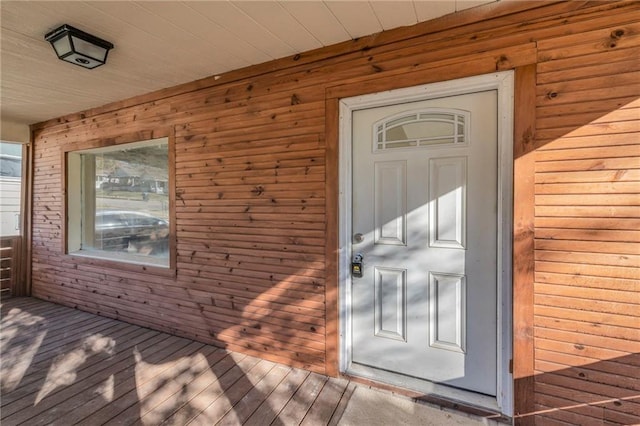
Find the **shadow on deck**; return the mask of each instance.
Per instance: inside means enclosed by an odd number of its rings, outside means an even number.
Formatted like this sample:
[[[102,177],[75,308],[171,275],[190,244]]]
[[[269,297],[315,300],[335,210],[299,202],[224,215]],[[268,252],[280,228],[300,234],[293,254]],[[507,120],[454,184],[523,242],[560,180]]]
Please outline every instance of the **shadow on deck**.
[[[344,379],[337,379],[224,350],[197,342],[31,298],[14,298],[2,301],[1,356],[1,425],[99,425],[103,424],[178,425],[239,425],[328,425],[384,424],[457,425],[484,424],[480,419],[416,403],[408,398],[371,389]]]

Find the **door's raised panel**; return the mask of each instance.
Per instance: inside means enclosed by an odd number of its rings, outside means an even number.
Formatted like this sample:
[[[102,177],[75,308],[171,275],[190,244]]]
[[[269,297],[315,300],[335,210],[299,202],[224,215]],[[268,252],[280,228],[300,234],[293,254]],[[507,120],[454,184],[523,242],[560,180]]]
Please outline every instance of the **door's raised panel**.
[[[467,176],[467,157],[451,157],[431,159],[429,163],[429,243],[431,247],[464,249],[466,245],[466,198]]]
[[[392,245],[406,245],[406,219],[407,165],[406,161],[389,161],[387,162],[376,162],[374,166],[375,182],[374,196],[375,200],[375,210],[374,214],[375,228],[375,244]]]
[[[375,281],[375,334],[376,336],[406,341],[406,323],[407,319],[406,314],[407,302],[406,298],[407,290],[407,277],[406,270],[402,269],[397,269],[376,267],[374,271]]]
[[[431,347],[465,353],[466,319],[466,280],[464,275],[454,274],[436,273],[430,272],[429,277],[429,300],[430,343]]]

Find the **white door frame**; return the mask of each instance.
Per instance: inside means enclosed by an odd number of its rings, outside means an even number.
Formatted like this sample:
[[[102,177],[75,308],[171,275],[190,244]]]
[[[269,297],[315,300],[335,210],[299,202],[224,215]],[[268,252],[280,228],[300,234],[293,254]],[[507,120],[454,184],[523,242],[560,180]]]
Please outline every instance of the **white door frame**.
[[[476,396],[473,392],[454,390],[443,385],[429,385],[423,390],[496,409],[508,416],[513,416],[513,379],[509,369],[512,352],[512,247],[513,154],[514,71],[501,72],[353,97],[340,99],[339,182],[339,271],[340,371],[356,375],[364,375],[352,366],[351,339],[351,289],[350,258],[352,239],[352,213],[351,209],[352,189],[352,112],[361,109],[470,93],[497,89],[498,97],[498,216],[497,295],[497,397]],[[406,386],[413,387],[409,379]]]

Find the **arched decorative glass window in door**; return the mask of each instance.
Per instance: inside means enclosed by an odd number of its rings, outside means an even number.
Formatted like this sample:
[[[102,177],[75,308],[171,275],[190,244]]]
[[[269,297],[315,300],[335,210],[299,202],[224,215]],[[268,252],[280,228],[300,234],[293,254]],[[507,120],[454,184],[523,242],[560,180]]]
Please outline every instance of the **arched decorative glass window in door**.
[[[392,149],[405,148],[432,147],[446,145],[452,145],[456,146],[468,144],[468,131],[470,119],[470,112],[454,109],[429,108],[416,111],[402,112],[374,123],[373,130],[373,152]]]

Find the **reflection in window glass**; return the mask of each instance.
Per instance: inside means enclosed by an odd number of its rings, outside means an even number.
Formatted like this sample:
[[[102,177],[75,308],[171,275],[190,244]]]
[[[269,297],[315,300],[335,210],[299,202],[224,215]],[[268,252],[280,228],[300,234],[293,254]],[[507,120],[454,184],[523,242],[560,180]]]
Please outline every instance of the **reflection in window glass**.
[[[425,147],[436,145],[457,144],[464,144],[468,140],[466,136],[467,129],[466,122],[466,117],[469,113],[465,111],[436,109],[429,109],[418,112],[406,113],[402,115],[390,117],[374,125],[375,133],[375,140],[374,151],[398,148]]]
[[[385,123],[385,127],[389,128],[398,126],[404,123],[414,121],[418,118],[417,117],[414,113],[413,115],[404,116],[400,118],[394,120],[388,121],[390,122]]]
[[[132,262],[169,266],[169,232],[168,163],[168,142],[166,138],[154,140],[70,153],[68,159],[68,173],[74,173],[74,167],[80,169],[80,185],[73,185],[69,178],[69,211],[76,210],[81,218],[77,237],[75,251],[71,245],[74,239],[71,228],[69,238],[70,243],[69,252]]]
[[[22,145],[16,143],[0,142],[0,236],[15,236],[20,234],[21,214]]]

